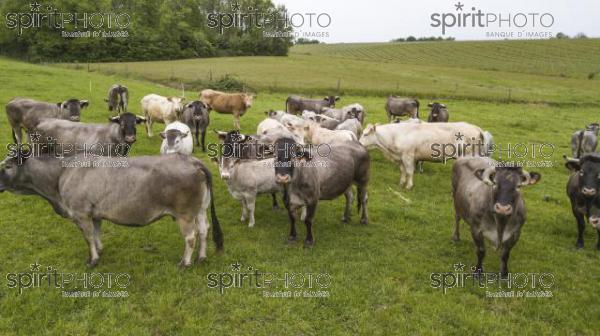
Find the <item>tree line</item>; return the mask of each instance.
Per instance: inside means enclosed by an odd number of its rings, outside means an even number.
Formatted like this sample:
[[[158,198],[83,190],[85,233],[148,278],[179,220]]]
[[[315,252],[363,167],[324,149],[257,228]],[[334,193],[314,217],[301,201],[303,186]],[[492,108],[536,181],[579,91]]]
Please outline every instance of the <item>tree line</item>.
[[[0,54],[36,62],[44,61],[57,62],[122,61],[162,60],[201,57],[267,55],[286,55],[292,43],[291,37],[274,34],[266,38],[264,32],[290,32],[291,28],[279,22],[279,26],[257,24],[255,13],[280,13],[282,18],[287,9],[282,6],[276,6],[269,0],[237,0],[233,2],[218,0],[96,0],[82,1],[62,0],[42,1],[0,0]],[[63,13],[57,21],[64,18],[71,19],[73,14],[80,20],[77,28],[71,21],[58,28],[48,24],[48,19],[42,19],[40,25],[36,25],[36,15]],[[100,36],[66,37],[64,32],[68,33],[87,30],[95,30],[109,33]],[[105,20],[100,29],[82,27],[87,14],[87,21],[99,27],[101,18]],[[220,27],[212,28],[208,19],[210,14]],[[123,32],[127,36],[112,36],[110,32]],[[127,23],[126,29],[120,29],[118,18],[123,26]],[[240,20],[241,14],[246,14],[245,21]],[[111,17],[106,13],[119,14]],[[238,25],[232,18],[243,23]],[[109,21],[113,27],[107,29]]]

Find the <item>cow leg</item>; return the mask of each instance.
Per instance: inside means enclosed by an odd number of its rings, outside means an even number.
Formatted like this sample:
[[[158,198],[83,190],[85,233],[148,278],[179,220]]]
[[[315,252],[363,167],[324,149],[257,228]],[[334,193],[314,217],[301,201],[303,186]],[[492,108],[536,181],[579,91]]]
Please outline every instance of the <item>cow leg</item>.
[[[502,248],[501,260],[500,273],[501,278],[505,279],[508,278],[508,261],[510,253],[511,250],[514,244],[515,243],[511,240],[512,241],[507,241],[503,243]]]
[[[196,241],[196,234],[197,230],[195,220],[194,218],[190,219],[180,217],[176,219],[180,227],[180,230],[185,242],[185,247],[183,256],[179,266],[187,267],[191,266],[192,262],[191,261],[192,255],[195,247]]]
[[[342,222],[347,223],[350,221],[351,213],[351,208],[353,200],[354,195],[353,194],[352,187],[349,187],[345,192],[344,194],[346,201],[344,213],[342,220]]]
[[[241,217],[240,220],[241,222],[245,222],[247,218],[247,207],[245,198],[242,198],[240,201],[242,209]]]
[[[583,214],[582,214],[574,207],[572,207],[572,211],[574,216],[575,216],[577,223],[578,231],[578,235],[576,245],[576,249],[580,249],[584,247],[584,241],[583,236],[585,228],[585,220]]]
[[[306,206],[302,206],[301,211],[300,220],[303,221],[306,219],[307,214],[306,210]]]
[[[255,210],[256,194],[247,197],[246,200],[246,205],[248,212],[249,219],[249,223],[248,226],[250,227],[254,227],[255,223],[254,212]]]
[[[454,232],[452,238],[453,241],[456,242],[460,241],[460,220],[461,218],[455,208],[455,223]]]
[[[475,274],[481,274],[483,271],[482,263],[485,256],[485,247],[484,238],[482,232],[477,232],[473,227],[472,229],[472,235],[475,246],[476,247],[477,263],[475,271]]]
[[[273,210],[275,210],[279,209],[279,207],[276,195],[278,194],[274,192],[275,193],[271,193],[272,199],[272,206]]]
[[[306,238],[304,244],[305,247],[312,247],[314,244],[314,239],[312,229],[313,220],[315,215],[317,204],[318,203],[313,203],[315,204],[310,204],[306,205],[306,213],[305,224],[307,233]]]
[[[600,250],[600,229],[597,229],[598,239],[597,246],[597,250]]]
[[[295,210],[290,210],[292,209],[288,207],[288,214],[290,225],[290,231],[288,239],[288,244],[296,242],[297,239],[296,222]]]
[[[99,260],[99,256],[94,238],[94,226],[91,220],[87,218],[83,218],[81,219],[76,219],[74,220],[77,225],[82,232],[85,239],[88,245],[89,249],[89,258],[87,264],[88,267],[92,268],[96,266]]]
[[[358,199],[357,203],[361,212],[361,224],[366,225],[368,224],[368,218],[367,203],[368,199],[367,190],[367,184],[363,185],[364,186],[358,185],[357,188]]]
[[[94,232],[94,242],[96,246],[97,251],[99,255],[102,254],[103,246],[102,242],[101,241],[101,228],[102,220],[100,219],[95,219],[93,220]]]
[[[146,125],[147,133],[149,137],[152,137],[153,135],[152,131],[153,121],[151,117],[152,116],[147,116]]]
[[[234,112],[234,128],[237,130],[241,129],[240,128],[240,118],[239,114],[235,114]]]
[[[406,178],[406,189],[410,190],[413,186],[414,166],[414,161],[412,158],[408,158],[404,163]]]
[[[19,126],[13,126],[12,128],[12,132],[13,140],[14,140],[16,144],[22,144],[22,134],[21,127]]]
[[[418,169],[419,173],[422,174],[423,172],[423,163],[425,162],[421,161],[417,161]]]
[[[202,130],[201,135],[201,139],[202,151],[204,152],[206,151],[205,144],[205,140],[206,130]]]
[[[405,170],[404,165],[401,161],[399,164],[400,172],[400,179],[399,184],[400,188],[404,187],[404,186],[406,182]]]
[[[199,213],[196,219],[198,225],[199,241],[199,250],[198,261],[199,263],[206,259],[207,238],[208,232],[208,227],[209,227],[206,214],[206,209],[202,209]]]

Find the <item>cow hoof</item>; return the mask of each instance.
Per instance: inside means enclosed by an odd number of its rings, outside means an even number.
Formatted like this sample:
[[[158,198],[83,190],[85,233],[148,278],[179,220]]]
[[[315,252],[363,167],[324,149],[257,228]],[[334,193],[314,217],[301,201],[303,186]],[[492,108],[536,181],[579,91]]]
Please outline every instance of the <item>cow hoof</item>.
[[[457,242],[461,241],[460,240],[460,237],[455,235],[453,236],[452,237],[452,241]]]
[[[185,269],[190,267],[192,265],[191,262],[187,263],[182,260],[179,264],[179,268],[181,269]]]
[[[576,244],[576,248],[578,249],[582,249],[584,247],[584,243],[582,242],[577,242]]]
[[[272,208],[272,210],[278,210],[281,208],[277,205],[273,205]]]
[[[254,223],[249,223],[248,226],[249,228],[253,228],[254,227]]]
[[[314,245],[314,241],[310,240],[305,240],[304,243],[304,248],[312,248]]]
[[[483,273],[483,269],[481,268],[476,269],[473,273],[473,275],[475,278],[479,278]]]
[[[288,245],[296,243],[297,239],[297,237],[293,236],[289,236],[291,237],[288,237],[287,245],[288,243]]]
[[[341,220],[342,222],[347,224],[348,222],[349,224],[350,218],[344,217],[343,217]]]
[[[366,218],[364,218],[360,220],[360,223],[363,225],[368,225],[368,219]]]
[[[97,265],[99,261],[99,259],[91,259],[93,260],[89,260],[86,265],[87,265],[88,268],[95,268]]]
[[[202,256],[202,257],[199,256],[196,261],[199,264],[203,263],[206,259],[206,256]]]

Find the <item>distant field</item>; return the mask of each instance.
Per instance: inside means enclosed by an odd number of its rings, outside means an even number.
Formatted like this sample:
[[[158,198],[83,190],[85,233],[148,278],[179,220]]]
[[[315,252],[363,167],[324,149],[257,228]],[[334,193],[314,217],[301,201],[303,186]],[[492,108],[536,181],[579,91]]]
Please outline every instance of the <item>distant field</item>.
[[[60,334],[137,335],[388,335],[392,334],[531,335],[597,335],[600,329],[599,252],[595,249],[596,235],[588,224],[584,250],[575,250],[576,225],[564,189],[569,174],[563,166],[561,155],[569,152],[570,132],[598,119],[598,108],[586,106],[574,108],[541,104],[510,104],[464,100],[448,100],[452,121],[470,121],[491,132],[499,145],[552,143],[557,147],[551,159],[553,167],[535,169],[543,175],[540,184],[522,189],[529,215],[519,242],[511,253],[510,268],[515,273],[551,273],[555,280],[552,298],[486,298],[486,290],[473,285],[443,291],[432,287],[430,274],[453,272],[455,263],[474,265],[475,255],[467,226],[462,224],[462,242],[452,243],[453,215],[450,186],[450,165],[425,163],[425,173],[415,175],[415,189],[409,192],[398,188],[399,170],[378,151],[371,151],[371,180],[369,188],[370,225],[361,227],[355,212],[349,225],[340,223],[344,198],[319,203],[314,225],[316,244],[312,249],[303,249],[302,244],[286,245],[288,221],[285,211],[272,211],[270,196],[257,198],[255,228],[240,223],[240,205],[229,194],[214,165],[203,152],[196,152],[214,174],[217,211],[225,236],[225,254],[216,256],[210,241],[207,261],[184,271],[177,268],[184,246],[177,225],[167,217],[146,228],[135,229],[104,222],[103,231],[105,249],[95,273],[128,273],[132,280],[127,298],[63,298],[60,289],[43,286],[25,289],[22,294],[6,286],[6,273],[29,272],[31,263],[51,266],[65,273],[93,272],[86,268],[87,249],[81,233],[71,221],[61,218],[39,197],[0,193],[0,335]],[[147,93],[178,94],[176,90],[122,76],[41,66],[0,59],[0,103],[19,95],[55,102],[72,97],[91,100],[90,107],[82,112],[82,122],[106,123],[109,113],[103,100],[111,83],[124,83],[131,91],[131,111],[139,113],[139,99]],[[330,298],[264,298],[261,289],[250,287],[230,288],[223,294],[207,287],[209,273],[231,272],[235,262],[271,273],[326,273],[331,275]],[[184,61],[177,63],[136,64],[136,69],[161,76],[169,72],[168,64],[189,64],[189,74],[200,74],[208,68],[197,66],[203,62],[219,63],[225,69],[243,64],[257,83],[261,74],[255,69],[271,69],[264,64],[301,63],[307,69],[313,56],[294,56],[252,63],[256,58]],[[282,107],[287,93],[261,93],[242,121],[242,131],[252,134],[268,109]],[[386,122],[382,96],[345,95],[342,103],[359,102],[367,108],[367,123]],[[148,138],[141,126],[131,155],[158,155],[161,138]],[[207,143],[218,141],[211,129],[224,130],[232,127],[232,117],[212,112]],[[499,254],[487,243],[486,271],[499,271]],[[0,144],[11,143],[10,130],[3,115],[0,119]],[[328,70],[320,65],[296,84],[312,85],[312,73]],[[360,71],[356,73],[375,85],[379,78]],[[343,72],[343,60],[326,64]],[[546,76],[548,90],[555,90],[553,78]],[[298,226],[299,239],[304,237],[305,227]],[[163,125],[155,124],[155,132]]]
[[[186,83],[188,88],[200,89],[196,82],[231,74],[242,80],[253,89],[260,92],[298,93],[319,95],[330,93],[385,96],[392,93],[429,99],[468,99],[503,102],[528,102],[579,105],[600,105],[600,40],[596,39],[580,40],[516,41],[484,42],[454,42],[305,45],[293,47],[288,57],[240,57],[193,59],[155,62],[133,62],[90,64],[88,69],[108,74],[118,74],[177,86],[181,83]],[[68,64],[63,66],[87,70],[86,64]]]

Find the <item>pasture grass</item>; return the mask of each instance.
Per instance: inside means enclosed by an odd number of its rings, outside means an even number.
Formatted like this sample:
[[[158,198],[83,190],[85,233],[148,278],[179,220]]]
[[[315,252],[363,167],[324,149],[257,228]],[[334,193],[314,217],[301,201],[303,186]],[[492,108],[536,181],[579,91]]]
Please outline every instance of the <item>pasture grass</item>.
[[[571,132],[598,118],[598,109],[590,106],[570,108],[540,104],[510,104],[447,99],[451,121],[469,121],[491,132],[497,144],[550,143],[556,146],[550,168],[531,169],[543,174],[540,184],[523,189],[528,215],[520,240],[512,252],[509,267],[516,273],[552,273],[555,279],[552,298],[487,298],[484,290],[471,285],[446,291],[431,287],[431,273],[454,272],[453,265],[462,261],[468,267],[476,262],[468,227],[462,223],[462,242],[452,243],[453,215],[450,185],[451,165],[425,163],[425,173],[415,175],[415,188],[409,192],[398,188],[399,170],[377,151],[371,151],[371,182],[369,188],[370,225],[360,226],[356,212],[349,224],[340,223],[344,198],[319,203],[314,227],[316,246],[305,250],[301,243],[287,245],[288,220],[284,210],[272,211],[270,196],[258,197],[254,229],[239,222],[240,209],[204,153],[195,152],[215,175],[215,202],[225,237],[225,254],[217,256],[211,241],[206,262],[183,271],[177,267],[183,251],[183,242],[176,223],[166,218],[146,227],[134,229],[105,222],[103,228],[104,254],[95,270],[86,269],[87,247],[75,224],[54,214],[50,206],[39,197],[0,194],[0,334],[114,334],[118,335],[221,334],[271,335],[508,334],[596,334],[600,328],[599,284],[600,254],[595,248],[597,237],[589,225],[586,229],[584,250],[575,250],[576,227],[564,189],[568,176],[560,155],[568,152]],[[0,58],[0,101],[5,103],[16,95],[57,102],[72,97],[91,100],[91,106],[82,113],[83,122],[105,122],[109,115],[103,99],[110,85],[119,82],[131,88],[131,111],[139,113],[138,100],[147,93],[180,94],[178,90],[121,76],[32,65]],[[231,272],[235,262],[271,273],[326,273],[332,276],[329,298],[263,298],[261,289],[247,287],[227,289],[223,295],[207,286],[209,273]],[[127,273],[131,275],[128,298],[62,298],[60,290],[44,286],[19,291],[8,288],[4,276],[8,273],[28,272],[34,262],[68,273]],[[253,133],[265,110],[282,108],[287,94],[260,92],[255,104],[242,119],[242,131]],[[359,102],[367,108],[367,122],[386,122],[382,96],[343,96],[342,104]],[[160,137],[148,138],[141,127],[131,155],[154,155],[159,153]],[[210,129],[226,130],[232,127],[232,116],[212,113]],[[499,255],[489,246],[484,268],[491,272],[499,271]],[[309,74],[294,73],[286,76],[299,85],[317,85]],[[0,143],[11,143],[9,128],[5,118],[0,124]],[[238,60],[240,69],[245,64],[255,64],[255,77],[265,65],[246,58]],[[139,67],[159,74],[165,67],[140,63]],[[551,79],[543,78],[553,93],[561,88]],[[259,75],[268,81],[277,69]],[[228,69],[233,60],[223,59],[223,69]],[[208,143],[217,141],[215,134],[208,132]],[[299,239],[304,239],[305,229],[299,225]],[[310,62],[302,57],[288,59]],[[372,74],[359,74],[370,79]],[[155,125],[157,133],[163,125]]]

